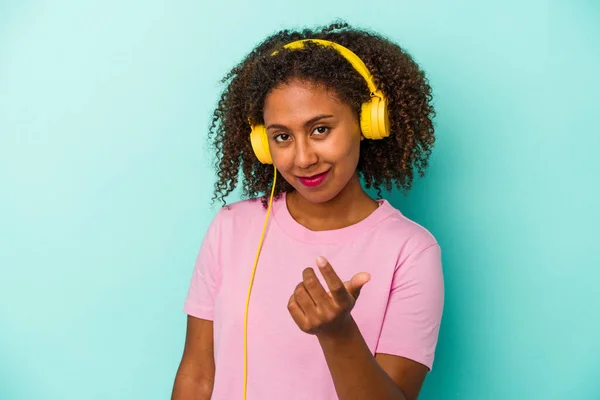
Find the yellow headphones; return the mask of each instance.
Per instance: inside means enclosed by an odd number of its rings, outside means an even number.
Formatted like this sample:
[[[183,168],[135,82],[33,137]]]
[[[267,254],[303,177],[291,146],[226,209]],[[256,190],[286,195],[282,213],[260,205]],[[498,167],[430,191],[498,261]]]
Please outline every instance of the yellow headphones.
[[[338,51],[340,55],[347,59],[359,74],[364,78],[368,85],[370,92],[371,99],[361,105],[360,125],[363,136],[368,139],[382,139],[390,135],[390,126],[387,107],[387,100],[383,93],[377,89],[372,76],[363,61],[354,53],[346,47],[330,41],[318,39],[306,39],[293,42],[284,46],[284,48],[291,49],[299,49],[303,48],[305,42],[312,42],[331,47]],[[268,138],[265,126],[261,125],[251,125],[251,131],[250,138],[253,150],[259,161],[264,164],[272,164],[273,162],[268,145]],[[276,55],[276,51],[271,55]]]

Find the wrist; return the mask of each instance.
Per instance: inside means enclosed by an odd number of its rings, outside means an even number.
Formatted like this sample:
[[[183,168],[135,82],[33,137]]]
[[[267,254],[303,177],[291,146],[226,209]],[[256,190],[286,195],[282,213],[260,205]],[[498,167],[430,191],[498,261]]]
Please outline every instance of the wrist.
[[[339,344],[345,342],[352,341],[358,332],[359,333],[357,325],[352,316],[348,316],[344,321],[340,321],[340,322],[336,328],[316,334],[319,341],[322,345],[327,344]]]

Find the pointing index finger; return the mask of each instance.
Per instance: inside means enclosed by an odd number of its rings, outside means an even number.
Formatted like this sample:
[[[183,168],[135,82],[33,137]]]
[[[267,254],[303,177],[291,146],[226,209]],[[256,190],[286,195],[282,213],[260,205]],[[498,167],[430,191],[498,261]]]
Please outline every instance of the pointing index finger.
[[[338,304],[342,303],[346,301],[349,294],[347,291],[343,282],[339,277],[330,264],[324,257],[320,256],[317,259],[317,264],[320,270],[333,298]]]

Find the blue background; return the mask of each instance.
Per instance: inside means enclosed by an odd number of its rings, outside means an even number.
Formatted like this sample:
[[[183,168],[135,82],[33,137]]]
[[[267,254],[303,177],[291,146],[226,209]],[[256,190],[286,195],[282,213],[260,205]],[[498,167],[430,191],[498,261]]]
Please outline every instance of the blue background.
[[[403,212],[432,231],[443,247],[447,297],[436,363],[424,386],[422,399],[600,399],[600,326],[598,226],[600,222],[598,176],[600,172],[598,115],[600,100],[600,3],[596,1],[405,1],[307,0],[300,2],[266,1],[39,1],[0,1],[0,399],[168,399],[183,345],[185,321],[182,307],[198,246],[216,209],[209,206],[214,178],[206,137],[209,119],[220,92],[219,79],[265,36],[281,28],[322,25],[341,17],[358,26],[374,29],[403,45],[426,70],[435,94],[438,140],[427,175],[406,198],[396,193],[386,196]]]

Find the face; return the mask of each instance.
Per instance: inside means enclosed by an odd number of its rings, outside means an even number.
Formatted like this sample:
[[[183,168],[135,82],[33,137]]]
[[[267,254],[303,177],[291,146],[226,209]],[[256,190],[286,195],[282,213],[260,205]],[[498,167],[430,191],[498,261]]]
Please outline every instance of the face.
[[[293,81],[277,86],[266,96],[264,108],[264,119],[269,141],[269,146],[274,164],[285,179],[307,200],[314,203],[326,202],[337,196],[355,177],[359,158],[361,135],[358,118],[350,106],[337,98],[333,92],[321,86],[299,81]]]

